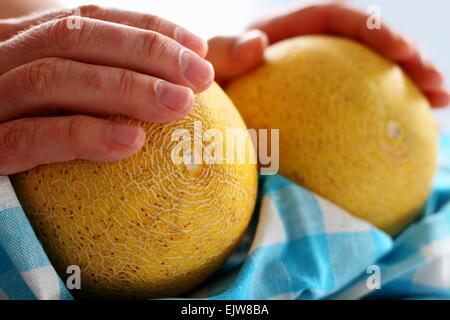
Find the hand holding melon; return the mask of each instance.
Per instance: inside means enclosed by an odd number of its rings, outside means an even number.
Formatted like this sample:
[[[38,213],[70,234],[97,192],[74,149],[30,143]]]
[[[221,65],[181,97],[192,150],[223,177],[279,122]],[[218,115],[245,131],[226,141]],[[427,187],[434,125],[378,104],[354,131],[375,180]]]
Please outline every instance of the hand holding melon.
[[[13,177],[13,183],[22,204],[52,262],[61,275],[65,275],[67,266],[76,265],[81,269],[82,289],[73,293],[78,297],[137,298],[169,297],[182,294],[208,277],[225,261],[245,231],[253,211],[257,189],[257,173],[255,164],[211,164],[202,163],[193,165],[175,164],[172,160],[172,151],[178,143],[170,138],[175,129],[182,129],[193,133],[195,121],[200,121],[205,129],[216,129],[223,133],[229,128],[246,130],[245,125],[231,102],[216,84],[205,92],[197,96],[193,112],[182,120],[164,124],[151,124],[123,118],[114,120],[140,125],[146,132],[146,143],[142,151],[128,159],[111,163],[93,162],[80,160],[41,166]]]

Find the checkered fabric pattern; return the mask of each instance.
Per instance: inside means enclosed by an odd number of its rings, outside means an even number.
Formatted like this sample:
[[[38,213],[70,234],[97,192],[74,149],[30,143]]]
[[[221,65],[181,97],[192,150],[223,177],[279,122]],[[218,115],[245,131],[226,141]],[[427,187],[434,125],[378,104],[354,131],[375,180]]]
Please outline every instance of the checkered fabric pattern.
[[[434,188],[420,219],[394,239],[370,224],[353,216],[329,201],[277,175],[261,177],[259,198],[255,215],[249,230],[234,253],[217,273],[202,287],[188,297],[210,299],[426,299],[450,299],[450,134],[442,134],[439,171],[434,182]],[[0,177],[0,299],[68,299],[72,298],[50,263],[34,233],[18,201],[7,177]]]

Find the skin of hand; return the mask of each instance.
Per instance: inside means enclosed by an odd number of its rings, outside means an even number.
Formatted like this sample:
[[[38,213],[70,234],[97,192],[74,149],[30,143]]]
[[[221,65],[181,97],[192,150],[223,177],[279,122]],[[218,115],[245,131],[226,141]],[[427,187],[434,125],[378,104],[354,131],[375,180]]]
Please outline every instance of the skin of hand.
[[[112,161],[125,158],[139,151],[144,144],[145,134],[141,128],[117,123],[96,117],[94,115],[124,115],[148,122],[166,122],[181,118],[190,112],[194,102],[194,94],[207,90],[214,78],[213,66],[205,59],[208,49],[207,43],[184,28],[155,16],[120,10],[103,8],[90,5],[71,10],[60,10],[21,18],[0,20],[0,175],[14,174],[42,164],[79,159],[102,161]],[[72,16],[72,12],[78,12],[79,16]]]
[[[264,49],[270,44],[299,35],[314,34],[333,34],[353,38],[366,44],[385,56],[400,64],[422,90],[427,97],[433,107],[442,107],[448,105],[450,101],[450,94],[444,86],[444,78],[441,72],[421,55],[418,49],[413,43],[383,23],[380,29],[369,29],[366,25],[369,15],[354,8],[343,1],[336,1],[290,9],[285,12],[270,15],[252,24],[245,33],[237,37],[216,37],[209,40],[209,50],[207,58],[215,67],[217,82],[224,84],[229,80],[254,68],[263,62]]]
[[[0,3],[0,19],[3,19],[15,17],[19,17],[29,15],[34,12],[36,12],[53,9],[61,8],[65,7],[56,0],[2,0]]]

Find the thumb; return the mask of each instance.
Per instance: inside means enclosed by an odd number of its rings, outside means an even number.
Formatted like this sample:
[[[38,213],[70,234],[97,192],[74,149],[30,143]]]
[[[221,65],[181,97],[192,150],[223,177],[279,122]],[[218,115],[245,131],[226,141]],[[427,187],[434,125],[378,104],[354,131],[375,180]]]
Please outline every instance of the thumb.
[[[213,38],[208,41],[209,51],[206,59],[212,63],[216,72],[216,81],[221,84],[248,71],[249,71],[256,67],[263,62],[263,57],[264,51],[268,44],[268,37],[264,32],[257,30],[253,30],[236,37],[217,37]]]

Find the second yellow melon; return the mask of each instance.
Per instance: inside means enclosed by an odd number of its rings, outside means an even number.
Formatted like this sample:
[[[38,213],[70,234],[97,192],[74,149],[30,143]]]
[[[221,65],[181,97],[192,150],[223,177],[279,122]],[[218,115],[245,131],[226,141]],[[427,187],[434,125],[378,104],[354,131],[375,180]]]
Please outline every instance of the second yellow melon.
[[[429,193],[436,164],[436,145],[437,135],[428,102],[420,91],[400,67],[367,47],[355,41],[338,37],[314,35],[298,37],[275,44],[267,50],[265,65],[231,82],[226,91],[239,109],[249,128],[280,128],[280,173],[285,176],[339,205],[353,214],[368,221],[391,234],[396,234],[417,217]]]

